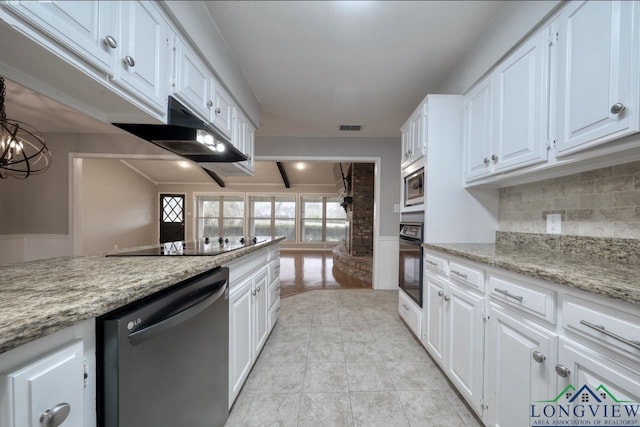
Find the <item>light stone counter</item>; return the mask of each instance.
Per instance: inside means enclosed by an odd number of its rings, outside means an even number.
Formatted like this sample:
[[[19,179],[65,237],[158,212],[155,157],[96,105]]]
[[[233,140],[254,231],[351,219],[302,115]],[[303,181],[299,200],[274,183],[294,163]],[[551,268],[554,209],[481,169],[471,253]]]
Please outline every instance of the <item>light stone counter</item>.
[[[586,252],[581,254],[545,249],[535,245],[489,244],[423,244],[426,249],[438,251],[513,272],[602,295],[640,306],[640,263],[605,259],[599,252]]]
[[[73,325],[83,320],[97,317],[139,299],[176,284],[191,277],[228,263],[243,256],[281,241],[284,237],[277,237],[258,244],[215,256],[155,256],[113,257],[97,256],[50,259],[9,265],[0,267],[0,354],[26,343]]]

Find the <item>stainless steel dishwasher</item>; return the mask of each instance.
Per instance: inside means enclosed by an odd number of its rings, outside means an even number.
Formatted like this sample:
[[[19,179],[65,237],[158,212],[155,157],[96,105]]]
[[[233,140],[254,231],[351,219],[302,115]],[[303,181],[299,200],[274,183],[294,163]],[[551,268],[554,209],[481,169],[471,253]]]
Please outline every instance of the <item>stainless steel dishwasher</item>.
[[[218,268],[187,280],[163,291],[107,314],[97,319],[98,353],[98,425],[102,427],[214,427],[223,426],[228,416],[228,268]]]

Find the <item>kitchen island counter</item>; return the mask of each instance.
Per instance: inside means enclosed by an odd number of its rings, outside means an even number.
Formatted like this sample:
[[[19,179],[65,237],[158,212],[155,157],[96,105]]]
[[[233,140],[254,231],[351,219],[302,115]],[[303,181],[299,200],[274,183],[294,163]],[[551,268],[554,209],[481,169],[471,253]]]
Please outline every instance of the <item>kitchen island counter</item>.
[[[176,284],[186,279],[220,266],[281,241],[285,237],[276,237],[254,245],[213,256],[194,256],[118,257],[93,256],[49,259],[9,265],[0,267],[0,354],[85,320],[94,318]]]
[[[626,256],[626,260],[614,260],[592,246],[581,252],[575,249],[555,250],[548,247],[542,247],[532,240],[525,241],[515,244],[499,239],[497,244],[422,244],[426,249],[433,250],[513,272],[586,291],[640,306],[640,265],[635,259],[634,248],[631,248],[631,256]]]

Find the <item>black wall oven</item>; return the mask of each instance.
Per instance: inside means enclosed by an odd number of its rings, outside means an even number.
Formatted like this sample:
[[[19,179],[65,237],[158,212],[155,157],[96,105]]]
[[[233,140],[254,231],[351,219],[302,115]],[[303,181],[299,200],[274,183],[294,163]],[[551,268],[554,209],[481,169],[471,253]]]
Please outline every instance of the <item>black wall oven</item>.
[[[423,249],[422,245],[423,237],[423,223],[412,222],[410,223],[400,223],[399,246],[399,287],[417,303],[421,308],[422,306]]]

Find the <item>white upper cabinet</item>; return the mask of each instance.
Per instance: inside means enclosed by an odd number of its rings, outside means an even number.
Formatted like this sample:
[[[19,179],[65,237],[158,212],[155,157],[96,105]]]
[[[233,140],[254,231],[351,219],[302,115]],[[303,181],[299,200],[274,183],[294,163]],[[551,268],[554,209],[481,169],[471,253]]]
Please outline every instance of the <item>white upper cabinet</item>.
[[[113,76],[117,50],[120,42],[117,32],[117,18],[120,2],[104,1],[11,1],[5,5],[32,25],[62,44],[80,58],[99,70]]]
[[[213,105],[213,77],[212,73],[196,53],[181,39],[177,36],[175,47],[175,69],[173,83],[173,87],[174,95],[183,102],[190,107],[204,119],[208,120],[210,116]]]
[[[232,113],[234,104],[230,96],[220,83],[216,82],[215,87],[215,94],[214,107],[211,112],[210,121],[216,126],[218,130],[231,137],[233,128]]]
[[[487,154],[494,166],[494,170],[501,172],[547,160],[547,117],[549,97],[549,28],[531,37],[495,69],[493,76],[493,115],[492,152]]]
[[[490,160],[492,146],[491,142],[492,130],[491,124],[492,112],[492,76],[490,75],[474,86],[467,94],[464,101],[464,116],[465,178],[467,181],[475,178],[487,175],[491,172],[490,166],[491,158]]]
[[[169,39],[170,31],[167,22],[154,4],[150,2],[122,2],[120,57],[115,72],[114,82],[142,100],[158,111],[166,112],[169,81],[170,60],[169,49]]]
[[[638,3],[625,1],[578,1],[568,3],[559,18],[558,42],[559,53],[558,74],[558,115],[556,147],[557,155],[561,156],[598,145],[638,131],[638,48]]]
[[[423,156],[426,151],[426,103],[421,103],[402,127],[401,129],[402,139],[402,155],[401,159],[403,168],[407,166]]]

